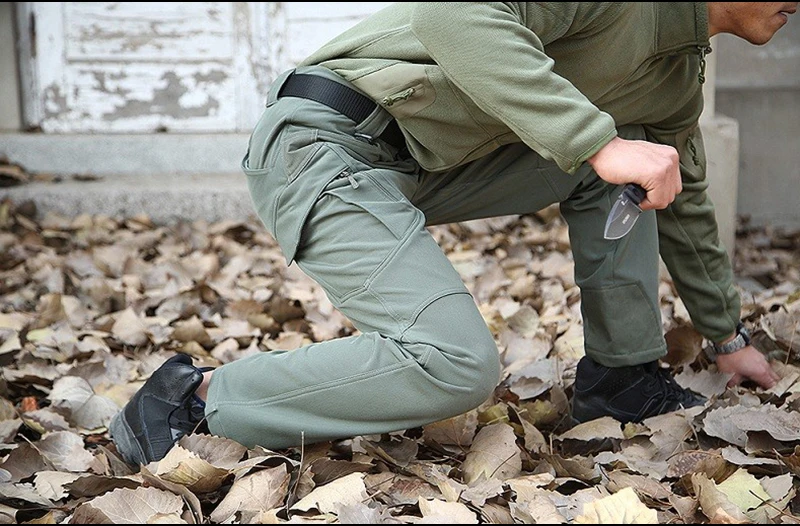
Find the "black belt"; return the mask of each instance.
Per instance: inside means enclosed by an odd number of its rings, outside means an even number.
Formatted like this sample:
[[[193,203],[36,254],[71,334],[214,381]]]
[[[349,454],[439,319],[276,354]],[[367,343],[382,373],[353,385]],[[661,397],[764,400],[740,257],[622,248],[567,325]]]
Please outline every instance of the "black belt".
[[[358,124],[365,120],[378,106],[374,101],[354,90],[333,80],[316,75],[300,74],[293,73],[285,81],[278,94],[278,98],[289,96],[312,100],[326,105],[346,116]],[[384,141],[398,149],[402,149],[406,146],[404,137],[396,121],[392,119],[383,132],[376,138]]]

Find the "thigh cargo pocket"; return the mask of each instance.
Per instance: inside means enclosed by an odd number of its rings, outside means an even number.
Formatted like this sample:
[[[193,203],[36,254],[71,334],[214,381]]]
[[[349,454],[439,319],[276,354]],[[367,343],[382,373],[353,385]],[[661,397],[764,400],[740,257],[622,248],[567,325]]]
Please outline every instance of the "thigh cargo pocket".
[[[288,266],[294,261],[304,223],[311,209],[324,188],[348,166],[341,156],[332,151],[327,144],[318,141],[318,130],[285,126],[277,139],[272,140],[261,166],[254,165],[249,151],[242,163],[242,168],[246,175],[251,198],[256,212],[268,231],[276,240],[283,252]]]
[[[340,305],[349,298],[367,289],[386,264],[403,245],[412,233],[424,225],[424,215],[398,191],[389,184],[383,184],[380,180],[392,176],[393,172],[382,170],[369,170],[355,173],[344,169],[325,188],[308,219],[307,231],[304,235],[298,258],[301,268],[324,286],[334,304]]]

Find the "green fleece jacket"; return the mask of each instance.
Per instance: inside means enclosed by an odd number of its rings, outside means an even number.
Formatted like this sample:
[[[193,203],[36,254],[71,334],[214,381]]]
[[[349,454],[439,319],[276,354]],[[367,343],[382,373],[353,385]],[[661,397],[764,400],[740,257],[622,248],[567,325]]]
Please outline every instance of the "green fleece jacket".
[[[717,342],[733,334],[740,315],[740,299],[734,287],[731,262],[719,240],[714,208],[707,194],[704,148],[698,122],[703,106],[702,85],[706,53],[710,51],[707,7],[705,2],[648,3],[550,2],[430,2],[393,4],[346,31],[303,61],[301,65],[323,65],[350,81],[396,117],[412,154],[427,171],[443,171],[472,161],[507,143],[522,142],[570,174],[615,136],[618,125],[643,124],[648,140],[676,147],[680,154],[683,190],[672,205],[658,213],[661,255],[698,331]]]

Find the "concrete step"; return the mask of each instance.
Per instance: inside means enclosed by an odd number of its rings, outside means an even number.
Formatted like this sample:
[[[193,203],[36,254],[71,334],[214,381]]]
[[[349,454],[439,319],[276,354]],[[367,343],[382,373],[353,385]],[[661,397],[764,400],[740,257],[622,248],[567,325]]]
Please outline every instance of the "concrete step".
[[[66,217],[72,217],[85,213],[93,215],[101,214],[116,218],[124,218],[144,213],[157,223],[169,223],[179,220],[205,220],[211,222],[226,220],[246,220],[254,218],[253,207],[248,193],[244,174],[209,174],[168,176],[147,174],[149,175],[123,175],[107,176],[95,181],[83,181],[67,178],[60,182],[36,182],[0,189],[0,200],[8,198],[17,204],[29,200],[34,202],[40,215],[50,211]]]

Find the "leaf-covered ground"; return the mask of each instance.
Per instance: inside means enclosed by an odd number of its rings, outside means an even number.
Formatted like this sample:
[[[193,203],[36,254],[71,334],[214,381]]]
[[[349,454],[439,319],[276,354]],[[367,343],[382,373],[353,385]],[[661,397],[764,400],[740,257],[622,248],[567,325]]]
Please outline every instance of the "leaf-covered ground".
[[[17,523],[547,523],[798,523],[800,510],[800,369],[796,350],[800,336],[800,233],[740,228],[735,270],[745,299],[744,316],[760,348],[769,355],[783,380],[768,392],[751,385],[732,389],[702,354],[703,340],[694,330],[666,272],[662,272],[661,303],[671,365],[680,383],[708,396],[707,406],[625,426],[606,418],[571,428],[566,418],[576,363],[583,353],[579,290],[575,287],[566,227],[556,211],[431,228],[472,292],[499,346],[505,378],[492,397],[477,409],[453,419],[382,436],[367,436],[279,451],[246,448],[226,438],[197,434],[186,437],[160,462],[141,467],[127,466],[118,456],[105,428],[112,417],[163,361],[177,352],[191,354],[198,366],[216,366],[250,355],[353,334],[354,329],[329,303],[321,290],[294,267],[286,268],[274,242],[256,222],[153,224],[147,217],[59,217],[38,211],[29,203],[0,202],[0,459],[0,522]]]

